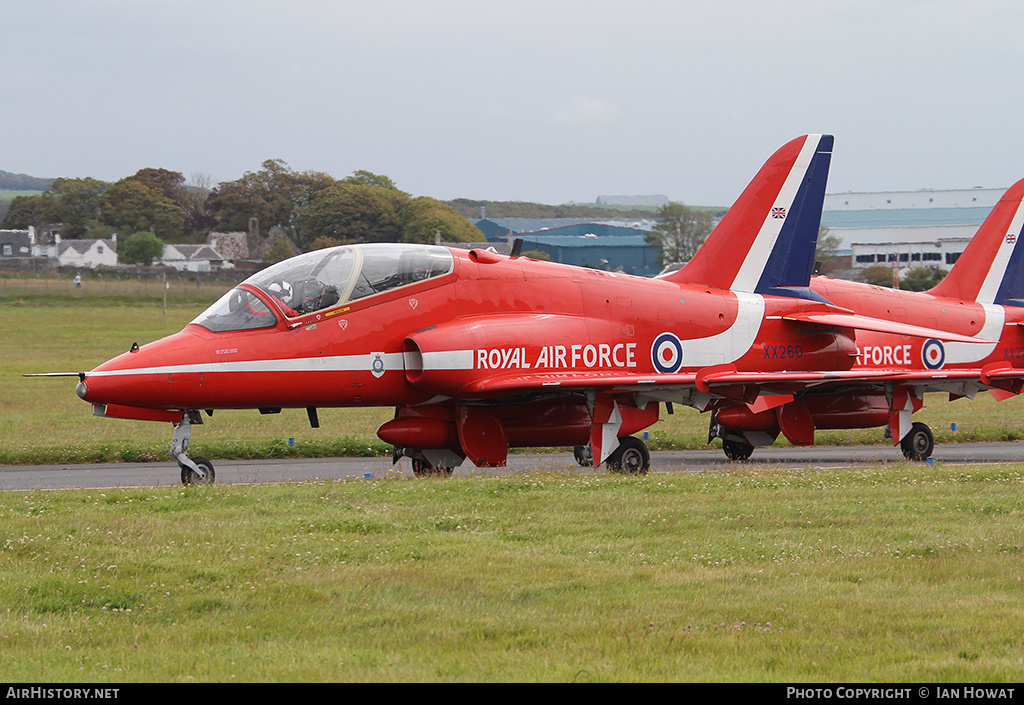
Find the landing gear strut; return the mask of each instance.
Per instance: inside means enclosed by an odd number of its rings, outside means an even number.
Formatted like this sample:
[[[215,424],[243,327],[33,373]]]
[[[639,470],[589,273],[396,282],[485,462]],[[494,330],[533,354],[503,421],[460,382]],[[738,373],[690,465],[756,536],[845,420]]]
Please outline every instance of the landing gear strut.
[[[428,460],[417,458],[411,459],[413,473],[417,477],[434,477],[447,478],[451,476],[454,468],[442,466],[432,466]]]
[[[170,455],[175,459],[181,470],[181,482],[185,485],[214,485],[215,475],[213,465],[208,459],[200,457],[188,458],[187,451],[191,435],[192,414],[197,412],[185,411],[181,421],[175,425],[170,451]]]
[[[419,478],[430,477],[449,478],[456,467],[460,466],[464,460],[464,456],[452,449],[422,449],[395,447],[393,454],[393,464],[397,464],[402,457],[410,458],[414,476]]]

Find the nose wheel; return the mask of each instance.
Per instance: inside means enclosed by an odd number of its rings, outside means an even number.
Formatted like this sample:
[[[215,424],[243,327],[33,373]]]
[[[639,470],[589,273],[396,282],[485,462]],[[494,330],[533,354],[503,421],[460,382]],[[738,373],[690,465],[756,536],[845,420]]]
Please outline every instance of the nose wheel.
[[[208,459],[200,457],[190,458],[199,469],[205,474],[201,475],[190,467],[186,465],[180,465],[181,471],[181,481],[183,485],[212,485],[215,481],[215,473],[213,465]]]

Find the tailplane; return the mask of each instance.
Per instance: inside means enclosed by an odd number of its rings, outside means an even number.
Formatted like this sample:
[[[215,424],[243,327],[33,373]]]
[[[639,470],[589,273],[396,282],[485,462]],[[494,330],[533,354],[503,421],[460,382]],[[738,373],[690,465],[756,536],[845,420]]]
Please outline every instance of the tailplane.
[[[680,269],[663,278],[679,282],[760,294],[779,293],[779,287],[808,287],[811,276],[833,143],[832,135],[811,134],[794,139],[782,147],[767,161],[690,261]]]
[[[1021,243],[1024,226],[1024,178],[1009,188],[995,206],[944,279],[928,292],[934,295],[962,299],[987,304],[1024,306],[1024,247]]]

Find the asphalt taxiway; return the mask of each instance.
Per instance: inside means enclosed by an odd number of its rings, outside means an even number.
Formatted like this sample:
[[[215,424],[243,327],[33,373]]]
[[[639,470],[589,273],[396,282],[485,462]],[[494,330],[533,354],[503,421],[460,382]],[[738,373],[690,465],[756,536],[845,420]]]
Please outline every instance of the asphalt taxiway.
[[[748,468],[823,469],[906,463],[898,448],[878,445],[842,447],[831,446],[758,448],[750,459],[738,462],[728,460],[718,446],[704,450],[651,452],[651,473],[725,471]],[[165,462],[32,465],[22,466],[0,466],[0,490],[64,489],[180,486],[180,472],[176,464],[169,459]],[[392,467],[391,458],[304,458],[271,460],[214,460],[217,484],[298,482],[312,480],[414,478],[407,459]],[[1024,442],[997,443],[949,443],[936,446],[931,462],[951,464],[1024,462]],[[578,468],[571,453],[512,453],[505,468],[476,468],[467,462],[453,473],[453,477],[533,471],[557,471],[606,472],[605,468]]]

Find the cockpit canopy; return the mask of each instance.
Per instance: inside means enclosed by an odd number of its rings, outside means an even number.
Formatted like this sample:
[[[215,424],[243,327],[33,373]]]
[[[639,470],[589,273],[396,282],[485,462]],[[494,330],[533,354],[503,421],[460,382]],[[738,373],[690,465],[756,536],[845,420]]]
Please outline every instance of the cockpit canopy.
[[[258,272],[243,282],[256,287],[279,300],[289,317],[306,314],[453,272],[454,262],[451,252],[445,248],[436,246],[399,244],[365,244],[330,248],[303,254],[278,263]],[[240,287],[230,291],[192,322],[215,332],[255,329],[274,326],[278,321],[269,307],[255,295]]]

